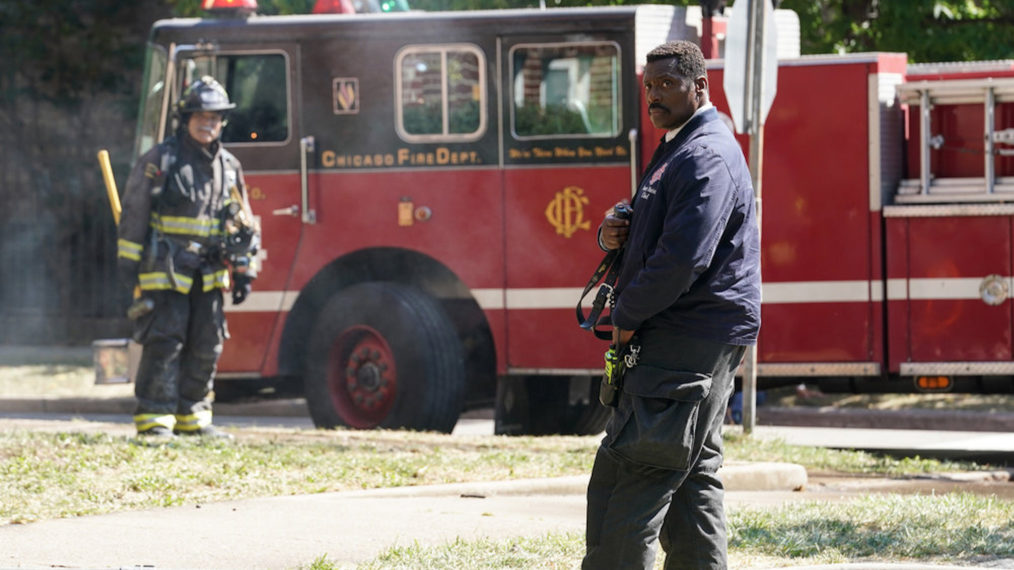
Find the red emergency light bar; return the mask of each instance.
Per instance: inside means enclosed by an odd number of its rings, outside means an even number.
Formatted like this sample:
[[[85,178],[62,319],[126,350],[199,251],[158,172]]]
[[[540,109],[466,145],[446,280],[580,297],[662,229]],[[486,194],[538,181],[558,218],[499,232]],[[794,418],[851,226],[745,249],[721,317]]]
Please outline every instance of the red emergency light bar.
[[[351,0],[317,0],[312,11],[313,14],[352,14],[356,12],[353,4]]]
[[[203,10],[213,13],[226,14],[235,15],[235,14],[247,16],[256,12],[258,6],[256,0],[202,0],[202,6]]]

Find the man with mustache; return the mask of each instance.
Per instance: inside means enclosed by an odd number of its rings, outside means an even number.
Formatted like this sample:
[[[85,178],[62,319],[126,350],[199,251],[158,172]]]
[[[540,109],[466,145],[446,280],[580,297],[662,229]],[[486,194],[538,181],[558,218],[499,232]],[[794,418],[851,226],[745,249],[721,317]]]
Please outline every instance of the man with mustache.
[[[648,53],[642,81],[652,125],[668,130],[647,167],[632,202],[630,222],[609,214],[600,228],[599,243],[606,250],[622,248],[612,313],[613,349],[623,352],[638,346],[636,362],[630,359],[621,392],[596,456],[588,488],[586,552],[583,570],[652,569],[658,540],[666,553],[665,569],[725,569],[727,565],[722,483],[715,474],[722,462],[721,427],[736,372],[748,345],[755,344],[760,324],[760,268],[759,235],[750,173],[739,144],[709,101],[705,61],[698,46],[688,42],[670,42]]]
[[[138,435],[151,438],[172,438],[178,435],[232,438],[212,424],[211,390],[217,363],[227,332],[223,304],[223,291],[231,288],[232,303],[237,306],[248,297],[256,271],[259,230],[250,209],[240,163],[219,141],[227,112],[235,107],[222,87],[213,77],[205,76],[188,87],[175,108],[178,123],[176,133],[141,157],[128,178],[118,234],[118,269],[121,285],[132,294],[139,285],[142,297],[132,303],[127,315],[135,320],[134,340],[144,346],[134,388],[137,401],[134,420]]]

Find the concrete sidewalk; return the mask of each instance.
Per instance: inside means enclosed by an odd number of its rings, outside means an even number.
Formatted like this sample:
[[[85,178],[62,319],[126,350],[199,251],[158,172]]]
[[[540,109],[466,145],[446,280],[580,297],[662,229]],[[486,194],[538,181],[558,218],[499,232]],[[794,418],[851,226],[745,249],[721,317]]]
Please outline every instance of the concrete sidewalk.
[[[321,557],[349,566],[368,560],[393,546],[432,545],[488,537],[537,536],[552,532],[582,532],[584,527],[584,478],[431,487],[264,498],[69,519],[0,527],[0,567],[40,568],[59,567],[80,568],[153,567],[157,568],[282,569],[305,566]]]

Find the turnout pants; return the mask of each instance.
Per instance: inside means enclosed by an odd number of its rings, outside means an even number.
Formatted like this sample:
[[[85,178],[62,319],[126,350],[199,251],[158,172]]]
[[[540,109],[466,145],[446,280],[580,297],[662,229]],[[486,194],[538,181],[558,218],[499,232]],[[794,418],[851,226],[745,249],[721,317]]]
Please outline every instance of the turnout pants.
[[[622,396],[608,423],[605,436],[597,452],[587,492],[586,555],[582,564],[582,570],[649,569],[654,565],[657,538],[666,553],[665,569],[719,570],[727,568],[727,541],[723,507],[724,489],[716,473],[722,462],[721,428],[736,372],[746,348],[687,338],[676,338],[656,330],[639,332],[642,347],[640,364],[627,372]]]
[[[135,385],[137,404],[134,419],[139,432],[161,425],[179,432],[195,431],[212,424],[212,407],[210,395],[214,376],[226,333],[222,291],[218,288],[204,292],[198,276],[189,294],[183,294],[173,291],[146,291],[145,295],[154,300],[155,310],[137,321],[134,338],[143,348]]]

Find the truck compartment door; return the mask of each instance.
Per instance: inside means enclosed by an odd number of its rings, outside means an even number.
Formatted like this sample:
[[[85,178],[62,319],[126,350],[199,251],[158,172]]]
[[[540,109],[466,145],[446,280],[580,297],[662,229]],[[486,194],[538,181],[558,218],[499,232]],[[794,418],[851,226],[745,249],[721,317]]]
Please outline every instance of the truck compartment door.
[[[920,205],[887,209],[888,251],[888,292],[891,366],[905,375],[943,373],[939,363],[964,363],[971,366],[964,373],[989,373],[983,363],[998,363],[1012,360],[1012,311],[1010,299],[1012,267],[1012,224],[1014,209],[1008,205]],[[961,370],[953,369],[948,373],[961,374]]]
[[[241,161],[252,209],[260,224],[262,233],[261,270],[250,297],[241,305],[233,306],[226,294],[226,310],[231,334],[219,363],[220,376],[274,374],[276,354],[268,348],[278,344],[271,339],[279,334],[292,296],[287,290],[303,226],[300,216],[276,215],[301,201],[299,169],[301,152],[299,93],[299,45],[262,43],[247,45],[221,43],[212,50],[180,51],[174,61],[173,80],[175,97],[192,81],[205,74],[214,76],[224,86],[236,108],[230,112],[222,137],[225,147]]]
[[[503,37],[501,41],[504,188],[507,235],[506,251],[508,328],[508,368],[513,371],[556,369],[589,369],[600,366],[603,345],[577,326],[574,312],[581,290],[603,255],[596,243],[596,231],[605,211],[631,194],[631,133],[638,96],[634,89],[633,48],[627,35],[600,33],[562,44],[559,37]]]

